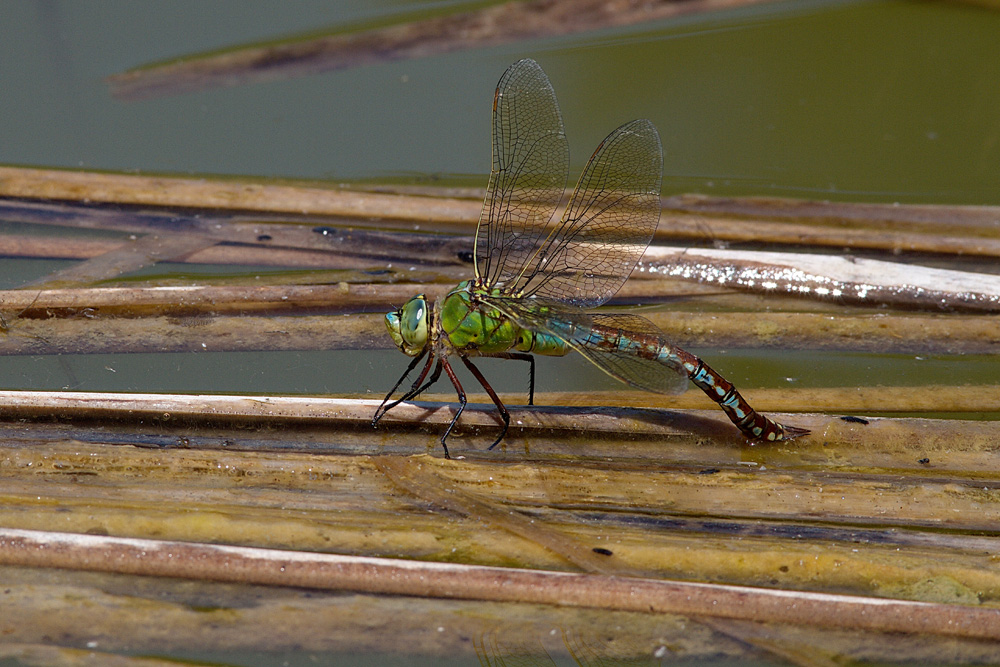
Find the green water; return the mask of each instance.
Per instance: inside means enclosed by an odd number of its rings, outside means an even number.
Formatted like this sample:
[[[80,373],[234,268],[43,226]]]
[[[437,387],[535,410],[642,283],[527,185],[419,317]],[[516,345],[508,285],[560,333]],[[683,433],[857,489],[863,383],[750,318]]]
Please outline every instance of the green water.
[[[488,121],[493,88],[507,65],[523,56],[538,59],[553,82],[565,118],[574,167],[578,169],[609,130],[635,117],[648,117],[660,128],[665,152],[664,195],[690,191],[914,202],[996,203],[1000,197],[1000,60],[993,56],[1000,27],[999,13],[960,3],[900,2],[781,2],[735,11],[503,46],[278,81],[135,102],[113,100],[102,78],[132,67],[177,56],[457,3],[299,2],[290,7],[235,0],[206,4],[192,2],[7,3],[0,31],[0,117],[4,124],[1,163],[123,170],[237,174],[342,180],[458,174],[485,176],[489,166]]]

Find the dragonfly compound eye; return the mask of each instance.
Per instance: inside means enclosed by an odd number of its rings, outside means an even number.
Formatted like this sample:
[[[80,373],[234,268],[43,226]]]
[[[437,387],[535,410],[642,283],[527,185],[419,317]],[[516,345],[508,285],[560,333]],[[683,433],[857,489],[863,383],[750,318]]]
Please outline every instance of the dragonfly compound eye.
[[[402,337],[400,327],[400,311],[395,311],[385,314],[385,324],[390,336],[398,348],[403,349],[405,344]]]
[[[410,299],[400,310],[399,332],[406,345],[412,348],[422,349],[427,342],[428,330],[427,303],[422,294]]]

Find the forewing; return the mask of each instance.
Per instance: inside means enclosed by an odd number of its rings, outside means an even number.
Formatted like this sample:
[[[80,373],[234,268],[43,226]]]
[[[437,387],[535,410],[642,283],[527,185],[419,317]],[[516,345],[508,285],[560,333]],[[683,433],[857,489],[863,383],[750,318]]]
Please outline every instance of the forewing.
[[[654,125],[648,120],[636,120],[619,127],[600,144],[583,172],[563,218],[528,261],[512,293],[560,301],[584,308],[600,305],[612,297],[627,279],[648,245],[659,221],[662,166],[662,150],[659,135]]]
[[[534,256],[566,187],[569,153],[561,116],[552,86],[539,65],[529,58],[513,64],[502,76],[495,92],[492,134],[492,171],[475,241],[476,276],[480,285],[486,288],[502,287],[506,292],[512,287],[514,278],[522,274],[525,264]]]
[[[606,373],[630,385],[656,393],[677,393],[687,388],[687,376],[683,370],[619,347],[616,342],[622,337],[655,341],[662,347],[672,345],[664,339],[663,332],[647,319],[638,315],[590,313],[561,303],[534,298],[482,297],[490,305],[504,313],[521,328],[558,337]]]

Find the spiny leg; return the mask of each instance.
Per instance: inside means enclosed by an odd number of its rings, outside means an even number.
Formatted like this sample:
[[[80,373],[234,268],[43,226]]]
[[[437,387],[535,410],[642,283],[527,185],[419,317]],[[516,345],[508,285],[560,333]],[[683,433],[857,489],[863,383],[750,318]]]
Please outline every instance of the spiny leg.
[[[460,405],[453,418],[440,440],[442,446],[444,450],[446,458],[450,459],[450,454],[446,443],[446,439],[453,429],[467,404],[467,398],[464,390],[460,382],[454,372],[447,358],[443,357],[438,362],[439,368],[443,366],[445,371],[457,392]],[[440,374],[437,369],[434,374]]]
[[[493,401],[504,423],[503,428],[499,436],[487,449],[492,450],[504,437],[508,431],[510,420],[510,414],[496,393],[476,366],[466,356],[460,356],[463,362],[474,376],[481,384]]]
[[[409,390],[404,396],[388,405],[391,398],[413,369],[422,359],[427,354],[428,350],[424,350],[417,356],[413,358],[404,372],[387,394],[372,419],[373,428],[381,418],[390,410],[398,405],[402,402],[420,393],[433,383],[433,380],[417,392],[416,389],[426,376],[434,359],[434,355],[432,353],[420,374]],[[439,370],[435,379],[440,375]]]
[[[423,379],[433,360],[433,356],[428,362],[418,379],[405,394],[395,401],[394,401],[385,409],[387,411],[404,402],[411,400],[423,392],[438,381],[442,371],[442,367],[440,363],[437,364],[429,380],[421,386],[417,386],[418,382]]]
[[[487,355],[482,355],[494,358],[509,359],[527,361],[530,363],[529,375],[528,405],[534,405],[533,399],[535,384],[535,356],[530,354],[518,352],[508,352],[506,353]]]
[[[433,354],[432,357],[425,366],[420,375],[407,392],[397,400],[390,405],[390,409],[403,402],[408,401],[414,398],[425,391],[439,380],[442,371],[440,363],[436,365],[434,371],[429,378],[424,384],[420,385],[426,375],[433,359]]]

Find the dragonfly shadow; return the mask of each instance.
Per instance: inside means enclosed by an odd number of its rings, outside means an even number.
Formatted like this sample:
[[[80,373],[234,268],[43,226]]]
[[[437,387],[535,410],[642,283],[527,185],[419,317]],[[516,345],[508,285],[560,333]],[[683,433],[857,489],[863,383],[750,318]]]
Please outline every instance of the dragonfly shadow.
[[[714,414],[704,414],[697,412],[673,410],[666,408],[645,408],[605,406],[589,407],[556,408],[560,413],[570,417],[585,417],[599,427],[590,433],[595,437],[610,433],[620,436],[627,436],[638,439],[675,436],[705,438],[716,442],[720,441],[736,443],[746,439],[734,433],[728,420],[716,418]],[[616,423],[621,427],[615,428]]]
[[[608,455],[606,449],[630,444],[649,443],[658,451],[666,441],[681,441],[739,447],[748,441],[725,419],[716,417],[713,411],[684,411],[659,408],[608,406],[552,406],[508,405],[512,421],[504,440],[494,452],[501,455],[544,455],[548,453],[593,451],[603,456]],[[503,422],[494,404],[469,402],[449,437],[449,443],[455,442],[454,452],[464,456],[491,457],[488,447],[496,433],[503,428]],[[408,433],[436,433],[454,418],[458,405],[452,402],[405,402],[402,414],[396,414],[392,421],[394,430],[401,429]]]

